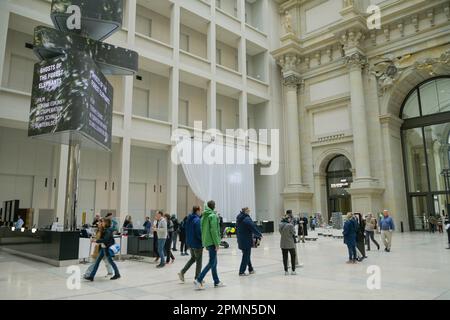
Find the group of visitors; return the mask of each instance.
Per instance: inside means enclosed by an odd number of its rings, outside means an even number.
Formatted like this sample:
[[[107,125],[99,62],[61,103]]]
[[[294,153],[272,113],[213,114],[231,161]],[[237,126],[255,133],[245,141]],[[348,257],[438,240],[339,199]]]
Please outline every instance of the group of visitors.
[[[364,220],[361,213],[353,213],[349,212],[347,215],[343,230],[344,242],[347,245],[349,256],[348,264],[355,264],[362,261],[367,258],[366,253],[366,245],[369,252],[371,241],[376,245],[378,250],[380,250],[380,244],[376,241],[374,236],[376,231],[378,230],[378,223],[376,218],[369,213]],[[381,232],[381,237],[385,248],[385,252],[391,252],[392,234],[395,230],[395,226],[393,220],[389,215],[389,210],[384,210],[382,219],[381,219],[379,228]]]

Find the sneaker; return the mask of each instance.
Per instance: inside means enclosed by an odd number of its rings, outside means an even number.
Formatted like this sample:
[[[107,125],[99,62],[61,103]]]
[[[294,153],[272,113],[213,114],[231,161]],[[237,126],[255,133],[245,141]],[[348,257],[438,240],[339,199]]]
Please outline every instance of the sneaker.
[[[255,271],[253,270],[248,273],[251,275],[255,274]]]
[[[184,283],[185,283],[185,281],[184,274],[180,272],[179,274],[178,272],[178,276],[181,282]]]
[[[288,276],[289,274],[289,272],[287,271],[285,271],[285,276]]]
[[[238,275],[241,277],[244,277],[250,275],[246,273],[243,273]]]
[[[92,277],[84,277],[85,280],[93,282],[91,281],[94,281],[94,278]]]
[[[202,283],[199,282],[195,280],[194,283],[195,290],[205,290],[205,288]]]
[[[165,264],[162,265],[160,264],[155,267],[159,269],[161,268],[164,268],[165,266]]]
[[[225,287],[226,286],[223,282],[219,282],[219,283],[214,285],[215,288]]]
[[[120,273],[119,275],[115,275],[111,278],[109,279],[112,280],[116,280],[121,278]]]
[[[353,261],[350,260],[345,263],[347,264],[353,264]]]
[[[297,267],[301,267],[300,268],[304,266],[304,264],[303,263],[299,263],[295,266]]]
[[[297,275],[296,271],[292,271],[291,274],[292,275]]]

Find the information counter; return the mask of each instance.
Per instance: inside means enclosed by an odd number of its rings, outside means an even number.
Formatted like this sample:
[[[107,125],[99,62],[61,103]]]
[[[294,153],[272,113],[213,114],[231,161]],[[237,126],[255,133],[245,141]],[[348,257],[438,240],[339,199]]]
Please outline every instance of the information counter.
[[[23,256],[32,259],[44,262],[56,266],[65,266],[74,264],[78,264],[79,250],[79,240],[80,236],[79,231],[75,231],[59,232],[47,230],[38,230],[35,232],[28,230],[23,231],[19,230],[12,231],[10,227],[0,227],[0,248],[4,251],[9,253]]]

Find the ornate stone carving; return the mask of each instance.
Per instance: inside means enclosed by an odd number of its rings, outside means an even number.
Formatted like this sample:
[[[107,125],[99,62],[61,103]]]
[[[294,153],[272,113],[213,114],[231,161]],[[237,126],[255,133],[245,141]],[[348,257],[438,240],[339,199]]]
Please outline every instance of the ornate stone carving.
[[[285,74],[289,72],[297,72],[298,65],[299,65],[301,61],[299,57],[297,55],[291,54],[286,54],[278,60],[278,64],[281,66],[283,74]]]
[[[282,22],[283,26],[284,29],[286,34],[291,33],[295,33],[293,28],[292,21],[292,17],[289,11],[287,9],[284,14],[284,17]]]
[[[283,78],[283,82],[284,86],[286,86],[290,88],[294,88],[298,89],[299,85],[303,84],[302,83],[302,81],[300,77],[296,75],[292,74]]]
[[[417,61],[415,63],[413,67],[417,70],[423,70],[427,71],[430,75],[430,76],[434,76],[436,73],[434,69],[440,65],[442,66],[442,65],[450,67],[450,50],[449,50],[445,52],[438,58],[428,58]]]
[[[347,66],[351,69],[356,68],[363,69],[367,64],[367,58],[362,54],[357,52],[355,53],[354,53],[345,57],[345,62]]]
[[[354,0],[343,0],[343,7],[345,8],[350,7],[354,5]]]
[[[361,42],[365,39],[365,35],[360,31],[355,31],[351,30],[342,34],[340,40],[344,50],[347,51],[347,50],[353,48],[358,47],[363,43]]]

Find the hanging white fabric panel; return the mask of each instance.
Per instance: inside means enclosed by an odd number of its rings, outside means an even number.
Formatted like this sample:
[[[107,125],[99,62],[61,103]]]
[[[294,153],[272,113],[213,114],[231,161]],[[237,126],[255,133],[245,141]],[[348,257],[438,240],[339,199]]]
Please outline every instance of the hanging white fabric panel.
[[[248,159],[252,159],[253,155],[246,150],[240,149],[239,154],[236,148],[212,143],[208,144],[200,142],[194,143],[186,140],[177,144],[177,148],[178,156],[187,180],[193,192],[200,200],[205,201],[214,200],[216,203],[216,210],[223,218],[227,222],[235,221],[237,216],[242,208],[246,207],[250,207],[253,220],[255,217],[255,197],[254,174],[254,164]],[[245,156],[245,161],[237,162],[238,157],[243,160]],[[207,156],[212,154],[213,161]],[[235,161],[227,161],[227,159],[232,159]]]

